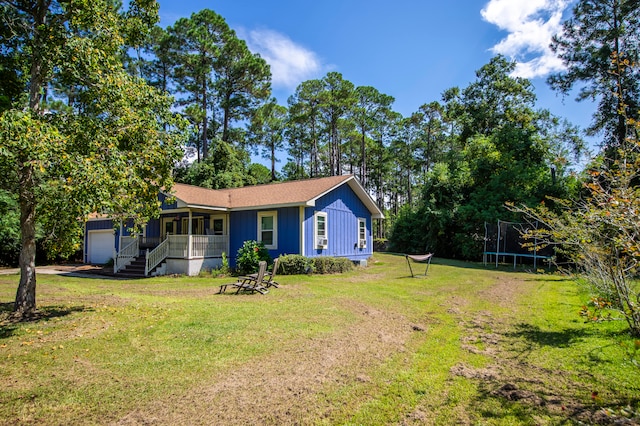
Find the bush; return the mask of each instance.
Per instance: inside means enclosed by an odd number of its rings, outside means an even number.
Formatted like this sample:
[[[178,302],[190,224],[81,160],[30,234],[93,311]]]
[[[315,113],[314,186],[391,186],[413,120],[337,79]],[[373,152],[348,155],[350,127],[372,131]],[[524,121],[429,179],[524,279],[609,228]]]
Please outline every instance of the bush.
[[[236,270],[237,274],[245,275],[254,273],[258,271],[259,263],[261,261],[271,262],[271,258],[268,251],[262,242],[257,242],[253,240],[249,240],[244,242],[243,246],[237,251]]]
[[[280,266],[277,274],[288,275],[295,275],[313,273],[322,274],[341,273],[349,271],[353,269],[353,262],[347,258],[329,257],[324,256],[320,257],[308,258],[301,255],[284,255],[280,257]]]
[[[307,274],[313,272],[313,268],[311,260],[301,255],[292,254],[290,255],[283,255],[279,257],[280,266],[277,273],[284,275],[292,275]]]
[[[312,258],[315,273],[322,274],[341,273],[349,271],[353,268],[353,263],[350,259],[346,258],[334,257],[328,257],[323,256]]]

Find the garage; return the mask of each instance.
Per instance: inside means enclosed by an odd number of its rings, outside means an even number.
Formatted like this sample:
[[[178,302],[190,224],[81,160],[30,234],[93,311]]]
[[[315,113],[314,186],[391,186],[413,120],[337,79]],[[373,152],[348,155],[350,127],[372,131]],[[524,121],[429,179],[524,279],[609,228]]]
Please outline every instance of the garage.
[[[113,253],[115,246],[115,236],[113,230],[109,229],[110,230],[96,230],[88,232],[87,251],[87,263],[94,264],[104,264],[113,258]]]

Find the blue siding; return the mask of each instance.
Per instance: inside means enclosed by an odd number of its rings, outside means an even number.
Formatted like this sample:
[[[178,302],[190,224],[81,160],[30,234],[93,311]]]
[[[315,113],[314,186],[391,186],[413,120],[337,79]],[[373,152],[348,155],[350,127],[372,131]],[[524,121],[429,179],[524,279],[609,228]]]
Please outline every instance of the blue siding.
[[[349,186],[345,184],[317,200],[315,207],[306,207],[305,212],[305,253],[307,257],[322,256],[347,257],[353,260],[366,259],[372,255],[372,231],[371,225],[372,221],[370,212]],[[314,244],[314,213],[319,211],[327,212],[327,232],[328,244],[326,249],[318,249]],[[366,248],[358,248],[358,218],[366,218],[367,243]]]
[[[298,207],[276,209],[278,218],[277,227],[277,250],[269,250],[271,257],[275,258],[282,254],[300,254],[299,243],[300,238],[299,215],[299,211]],[[271,211],[274,209],[267,209],[265,210],[258,210],[231,212],[229,218],[230,253],[228,254],[231,267],[235,265],[235,259],[238,251],[247,240],[257,240],[258,226],[258,211]]]
[[[162,211],[168,210],[177,209],[177,204],[175,199],[171,200],[171,202],[169,202],[169,197],[162,193],[160,193],[158,197],[158,198],[161,203],[161,207]]]
[[[146,226],[146,236],[149,237],[160,237],[160,219],[150,219]]]

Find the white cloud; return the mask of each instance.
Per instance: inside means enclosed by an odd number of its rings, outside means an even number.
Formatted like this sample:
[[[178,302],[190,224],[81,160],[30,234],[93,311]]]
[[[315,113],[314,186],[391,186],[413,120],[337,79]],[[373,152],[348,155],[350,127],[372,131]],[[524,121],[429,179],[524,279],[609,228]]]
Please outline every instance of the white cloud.
[[[273,30],[263,29],[246,31],[241,29],[237,32],[241,38],[245,39],[249,48],[252,52],[257,53],[268,62],[271,68],[273,86],[288,89],[295,89],[301,82],[317,76],[321,71],[323,67],[319,58],[315,53],[294,42],[286,36]]]
[[[507,37],[502,40],[491,49],[495,54],[502,54],[517,61],[517,66],[513,75],[528,78],[541,77],[564,68],[561,60],[556,57],[549,47],[553,35],[561,32],[563,13],[572,0],[490,0],[482,10],[480,15],[488,22],[509,33]]]

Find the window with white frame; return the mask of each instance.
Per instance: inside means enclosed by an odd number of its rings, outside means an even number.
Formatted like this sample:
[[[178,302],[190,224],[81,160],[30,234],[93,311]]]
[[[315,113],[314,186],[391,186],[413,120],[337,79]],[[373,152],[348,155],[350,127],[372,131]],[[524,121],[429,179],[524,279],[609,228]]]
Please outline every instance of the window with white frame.
[[[210,235],[226,235],[225,216],[212,216],[210,222],[210,227],[209,231]]]
[[[366,248],[367,240],[366,219],[364,218],[358,218],[358,247],[361,248]]]
[[[327,219],[327,212],[315,212],[314,219],[314,227],[315,243],[316,247],[323,248],[327,248],[328,244]]]
[[[267,249],[277,249],[277,211],[258,212],[258,241],[263,243]]]

